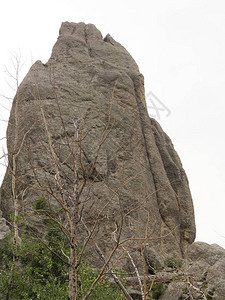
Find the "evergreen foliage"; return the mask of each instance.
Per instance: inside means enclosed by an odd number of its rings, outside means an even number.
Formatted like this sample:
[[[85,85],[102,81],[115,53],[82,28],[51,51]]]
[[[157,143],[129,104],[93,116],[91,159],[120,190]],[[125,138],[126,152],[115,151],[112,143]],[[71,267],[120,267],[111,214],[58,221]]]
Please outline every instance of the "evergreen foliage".
[[[13,232],[5,238],[0,247],[0,291],[1,299],[20,300],[33,300],[37,299],[44,300],[50,300],[55,299],[60,300],[64,300],[68,299],[69,271],[69,266],[66,262],[66,258],[62,253],[62,249],[67,256],[69,253],[69,247],[68,240],[65,235],[60,229],[60,226],[50,218],[52,211],[47,207],[44,199],[40,199],[35,205],[36,211],[46,216],[43,221],[47,229],[44,240],[33,237],[31,233],[23,230],[20,236],[20,242],[16,246],[13,242]],[[105,276],[98,284],[90,295],[89,299],[96,300],[94,299],[110,300],[125,299],[117,285],[110,283]],[[78,299],[82,299],[88,290],[98,274],[86,261],[82,261],[81,265],[78,267],[79,283]]]

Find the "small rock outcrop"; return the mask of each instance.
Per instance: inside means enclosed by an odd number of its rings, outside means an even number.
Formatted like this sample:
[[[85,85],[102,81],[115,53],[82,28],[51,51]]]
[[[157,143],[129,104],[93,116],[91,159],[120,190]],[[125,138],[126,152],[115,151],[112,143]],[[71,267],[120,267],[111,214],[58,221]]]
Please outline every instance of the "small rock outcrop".
[[[171,280],[160,299],[161,300],[200,299],[207,299],[224,300],[225,290],[225,249],[215,244],[210,245],[202,242],[195,242],[189,246],[184,259],[180,261],[179,269],[174,263],[172,270],[167,270],[167,277],[169,273],[173,274],[173,280]]]
[[[186,257],[191,261],[191,263],[186,271],[193,276],[194,280],[200,284],[205,285],[205,289],[208,296],[212,295],[212,299],[223,300],[225,295],[225,249],[216,244],[209,245],[209,244],[201,242],[196,242],[189,246]]]
[[[60,195],[63,187],[65,197],[69,198],[73,194],[75,169],[80,182],[87,182],[82,192],[80,207],[83,219],[91,226],[96,222],[96,215],[100,220],[96,226],[95,239],[106,254],[115,242],[113,235],[117,235],[122,216],[123,227],[121,237],[128,240],[128,247],[137,263],[141,261],[142,245],[141,240],[145,241],[145,259],[153,270],[163,268],[163,259],[168,256],[183,257],[188,247],[195,240],[195,225],[193,205],[186,174],[170,139],[155,120],[148,116],[145,99],[144,80],[134,60],[126,50],[108,34],[104,39],[96,26],[89,24],[64,22],[61,27],[58,39],[53,48],[51,57],[45,65],[39,60],[33,65],[19,87],[13,103],[7,133],[8,158],[9,164],[1,189],[1,198],[0,207],[6,219],[15,209],[15,201],[20,215],[33,224],[37,221],[33,211],[34,203],[44,195],[52,205],[57,207],[54,195]],[[122,267],[128,269],[130,264],[124,259]],[[81,228],[81,238],[86,238]],[[90,177],[89,173],[90,165],[93,169]]]
[[[7,226],[5,218],[2,217],[2,213],[0,210],[0,244],[2,239],[3,240],[5,238],[6,234],[7,234],[11,231],[10,230],[9,226]]]

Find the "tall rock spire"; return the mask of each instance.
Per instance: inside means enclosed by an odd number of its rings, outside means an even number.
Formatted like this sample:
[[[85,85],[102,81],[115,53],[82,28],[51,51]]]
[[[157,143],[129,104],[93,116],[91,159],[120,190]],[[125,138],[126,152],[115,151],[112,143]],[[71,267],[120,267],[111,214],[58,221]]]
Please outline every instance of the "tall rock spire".
[[[115,242],[113,235],[117,235],[121,222],[123,223],[121,237],[128,241],[127,246],[138,258],[141,254],[141,247],[145,245],[145,258],[152,263],[152,251],[160,256],[177,255],[181,257],[185,251],[185,247],[195,240],[195,225],[193,205],[186,175],[179,158],[169,137],[164,133],[159,124],[148,116],[145,99],[144,80],[134,60],[126,50],[108,34],[104,39],[96,26],[89,24],[64,22],[60,29],[60,33],[49,60],[46,64],[38,61],[33,65],[19,87],[13,103],[7,133],[9,165],[1,189],[1,209],[5,218],[15,211],[15,197],[18,202],[18,212],[27,220],[37,221],[32,212],[35,203],[43,194],[54,207],[58,207],[54,197],[64,193],[65,201],[71,201],[74,187],[74,176],[78,177],[80,183],[86,181],[80,200],[80,215],[91,226],[98,220],[94,237],[106,254]],[[85,231],[80,225],[81,239],[85,237]]]

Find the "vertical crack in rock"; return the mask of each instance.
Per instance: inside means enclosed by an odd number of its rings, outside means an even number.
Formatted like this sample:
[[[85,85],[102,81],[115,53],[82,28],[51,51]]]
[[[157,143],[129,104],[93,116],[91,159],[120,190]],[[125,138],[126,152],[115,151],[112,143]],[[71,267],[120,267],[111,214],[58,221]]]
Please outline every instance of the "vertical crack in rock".
[[[158,205],[160,215],[163,222],[170,232],[174,237],[174,238],[180,245],[180,238],[178,238],[176,232],[174,232],[175,227],[170,224],[168,224],[166,218],[167,216],[164,211],[160,208],[162,207],[161,202],[162,200],[160,194],[161,189],[165,189],[165,187],[161,186],[157,183],[157,178],[158,176],[152,164],[152,157],[153,147],[152,143],[156,141],[155,140],[154,136],[149,128],[151,127],[151,120],[146,114],[146,108],[144,96],[144,92],[141,91],[141,82],[140,77],[133,79],[134,88],[136,97],[137,104],[139,112],[141,127],[146,150],[147,159],[150,171],[152,174],[153,183],[155,188],[155,193]],[[178,226],[180,227],[179,220],[178,222]]]
[[[86,41],[88,52],[90,57],[92,57],[92,51],[90,46],[89,43],[88,39],[87,26],[85,26],[84,31],[85,43]]]

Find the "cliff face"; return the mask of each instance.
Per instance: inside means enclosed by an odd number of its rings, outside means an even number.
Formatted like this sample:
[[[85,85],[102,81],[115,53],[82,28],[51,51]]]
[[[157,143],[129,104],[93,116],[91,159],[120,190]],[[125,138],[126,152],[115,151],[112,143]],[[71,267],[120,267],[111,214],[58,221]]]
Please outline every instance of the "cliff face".
[[[33,205],[43,195],[57,208],[53,194],[58,195],[63,191],[65,199],[70,199],[74,188],[74,176],[78,176],[79,183],[87,181],[81,193],[80,210],[83,219],[91,226],[99,216],[99,221],[96,227],[95,238],[106,254],[113,243],[113,234],[117,233],[122,220],[122,238],[128,240],[128,246],[136,256],[140,255],[140,240],[145,239],[145,260],[153,259],[152,251],[163,257],[169,255],[182,256],[186,247],[195,240],[195,225],[193,205],[186,175],[179,158],[169,137],[164,133],[159,124],[148,116],[145,100],[144,79],[133,59],[126,50],[109,35],[104,38],[94,25],[79,23],[70,23],[66,22],[61,25],[60,33],[49,60],[46,64],[38,61],[34,64],[21,84],[13,102],[7,133],[9,164],[1,189],[1,209],[6,219],[14,210],[15,199],[18,200],[18,212],[26,219],[36,221],[32,214]]]

